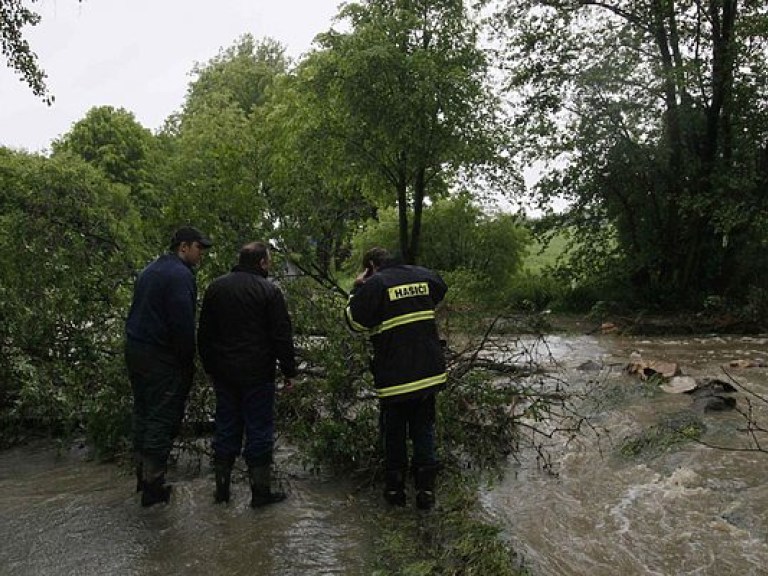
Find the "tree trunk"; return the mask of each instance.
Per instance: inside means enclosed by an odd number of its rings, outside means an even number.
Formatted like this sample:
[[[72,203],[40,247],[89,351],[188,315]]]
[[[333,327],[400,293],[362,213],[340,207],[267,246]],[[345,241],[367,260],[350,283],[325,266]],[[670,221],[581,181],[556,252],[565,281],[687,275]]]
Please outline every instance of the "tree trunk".
[[[414,212],[412,226],[411,235],[410,258],[408,264],[416,264],[417,262],[420,249],[420,237],[423,207],[425,195],[426,182],[425,177],[425,170],[422,166],[417,172],[414,187],[414,195],[413,208]]]
[[[409,259],[409,241],[408,218],[407,183],[404,170],[400,174],[397,185],[398,211],[399,231],[399,241],[401,256],[407,263]]]

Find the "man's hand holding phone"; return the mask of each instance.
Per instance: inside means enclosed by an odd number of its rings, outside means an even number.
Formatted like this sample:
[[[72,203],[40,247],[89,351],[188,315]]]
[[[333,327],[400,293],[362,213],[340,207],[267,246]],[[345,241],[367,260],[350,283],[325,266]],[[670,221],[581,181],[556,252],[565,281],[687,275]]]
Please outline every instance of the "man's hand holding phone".
[[[365,283],[365,282],[373,273],[373,267],[367,267],[355,278],[354,283],[355,286],[359,286]]]

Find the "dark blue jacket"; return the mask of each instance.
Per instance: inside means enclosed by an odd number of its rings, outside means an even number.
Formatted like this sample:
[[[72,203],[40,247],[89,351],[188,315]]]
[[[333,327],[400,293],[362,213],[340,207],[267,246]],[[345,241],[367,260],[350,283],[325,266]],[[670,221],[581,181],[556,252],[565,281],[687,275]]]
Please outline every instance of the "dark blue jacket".
[[[133,299],[126,324],[126,335],[128,339],[150,345],[160,352],[170,353],[185,365],[193,363],[195,351],[195,324],[197,291],[195,278],[191,269],[175,254],[168,253],[160,257],[146,267],[140,274],[135,284]]]

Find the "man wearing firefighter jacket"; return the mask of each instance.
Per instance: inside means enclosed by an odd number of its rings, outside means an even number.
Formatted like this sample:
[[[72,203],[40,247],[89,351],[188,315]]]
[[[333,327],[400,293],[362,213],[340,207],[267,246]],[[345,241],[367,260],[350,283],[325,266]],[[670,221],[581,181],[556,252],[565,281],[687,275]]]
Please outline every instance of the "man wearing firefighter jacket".
[[[408,467],[408,436],[412,443],[411,471],[414,477],[417,508],[430,509],[434,504],[435,481],[438,469],[435,441],[435,392],[444,387],[447,377],[444,356],[435,320],[435,309],[445,296],[447,286],[437,273],[423,267],[398,264],[385,249],[376,247],[367,251],[363,259],[364,271],[356,278],[346,311],[347,322],[353,330],[368,333],[373,347],[372,371],[381,411],[380,421],[385,453],[385,499],[390,505],[405,506],[405,478]]]

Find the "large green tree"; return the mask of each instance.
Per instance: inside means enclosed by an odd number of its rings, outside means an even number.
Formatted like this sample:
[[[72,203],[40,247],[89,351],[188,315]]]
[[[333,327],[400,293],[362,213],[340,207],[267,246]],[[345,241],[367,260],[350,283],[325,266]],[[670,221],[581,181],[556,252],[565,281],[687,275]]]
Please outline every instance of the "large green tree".
[[[208,268],[214,273],[229,266],[236,249],[245,242],[267,237],[273,224],[269,220],[263,190],[262,162],[251,118],[267,99],[271,84],[286,71],[287,61],[280,46],[271,40],[256,41],[247,34],[206,64],[195,67],[195,78],[190,84],[183,110],[169,119],[161,136],[167,155],[164,180],[169,193],[169,200],[165,207],[164,218],[168,229],[185,222],[195,223],[215,238],[216,246],[210,259],[214,265]]]
[[[110,181],[128,186],[136,206],[145,218],[156,219],[162,200],[157,189],[157,177],[160,161],[158,157],[158,143],[150,131],[137,122],[133,114],[125,109],[108,106],[93,107],[83,119],[76,122],[70,130],[52,144],[53,154],[71,153],[79,156],[87,162],[101,170]]]
[[[263,190],[271,220],[277,223],[275,235],[283,248],[290,253],[297,264],[320,279],[332,281],[332,276],[347,256],[350,239],[358,224],[374,213],[374,206],[363,196],[364,178],[347,161],[345,149],[337,140],[326,137],[323,103],[312,89],[311,80],[314,70],[310,64],[300,65],[295,73],[285,76],[262,110],[252,118],[253,128],[257,136],[258,156],[262,161]]]
[[[570,209],[561,220],[582,234],[574,272],[623,274],[644,298],[660,298],[670,302],[693,303],[705,293],[726,293],[756,279],[755,272],[737,264],[761,249],[768,205],[768,97],[763,88],[768,77],[768,8],[764,2],[727,0],[678,1],[505,0],[503,23],[512,98],[527,153],[526,162],[539,160],[554,166],[538,187],[545,204],[560,195],[570,200]]]
[[[351,224],[361,219],[368,203],[360,201],[361,177],[347,167],[344,149],[323,134],[323,104],[307,86],[307,67],[300,67],[295,73],[288,70],[289,62],[279,44],[269,39],[257,41],[247,34],[206,64],[195,67],[196,79],[191,83],[182,112],[170,121],[163,139],[169,144],[171,184],[173,200],[167,212],[169,221],[192,220],[210,230],[230,263],[232,253],[243,242],[257,238],[272,240],[306,271],[332,284],[331,271],[344,256],[351,232]],[[225,265],[224,261],[215,263],[219,270]]]
[[[62,153],[51,159],[0,148],[0,335],[0,416],[8,422],[30,419],[40,424],[76,426],[90,420],[97,447],[113,446],[120,434],[126,432],[128,387],[122,371],[121,348],[124,315],[129,299],[133,271],[145,257],[143,245],[138,241],[141,226],[126,187],[111,183],[104,174],[75,155]]]
[[[146,169],[143,165],[151,145],[151,132],[139,124],[132,113],[122,108],[115,108],[111,106],[101,106],[90,109],[84,118],[73,125],[69,132],[53,142],[52,147],[54,153],[67,152],[75,153],[88,162],[102,170],[111,180],[131,186],[137,186],[143,179],[143,173]]]
[[[193,115],[198,107],[209,105],[212,98],[224,97],[230,102],[235,103],[244,113],[249,113],[265,103],[276,76],[285,72],[290,64],[283,45],[271,38],[257,39],[246,33],[231,46],[220,50],[219,54],[206,63],[195,65],[192,71],[195,79],[189,86],[184,106],[184,116]]]
[[[413,262],[418,258],[423,207],[426,200],[446,193],[460,177],[482,173],[487,181],[504,159],[504,141],[497,100],[490,89],[488,61],[478,45],[478,26],[462,0],[367,0],[346,4],[338,17],[349,24],[349,32],[331,31],[318,37],[320,50],[310,55],[305,65],[312,70],[308,79],[322,104],[324,139],[343,149],[347,164],[367,179],[366,191],[382,205],[396,205],[398,209],[400,250],[406,261]]]

